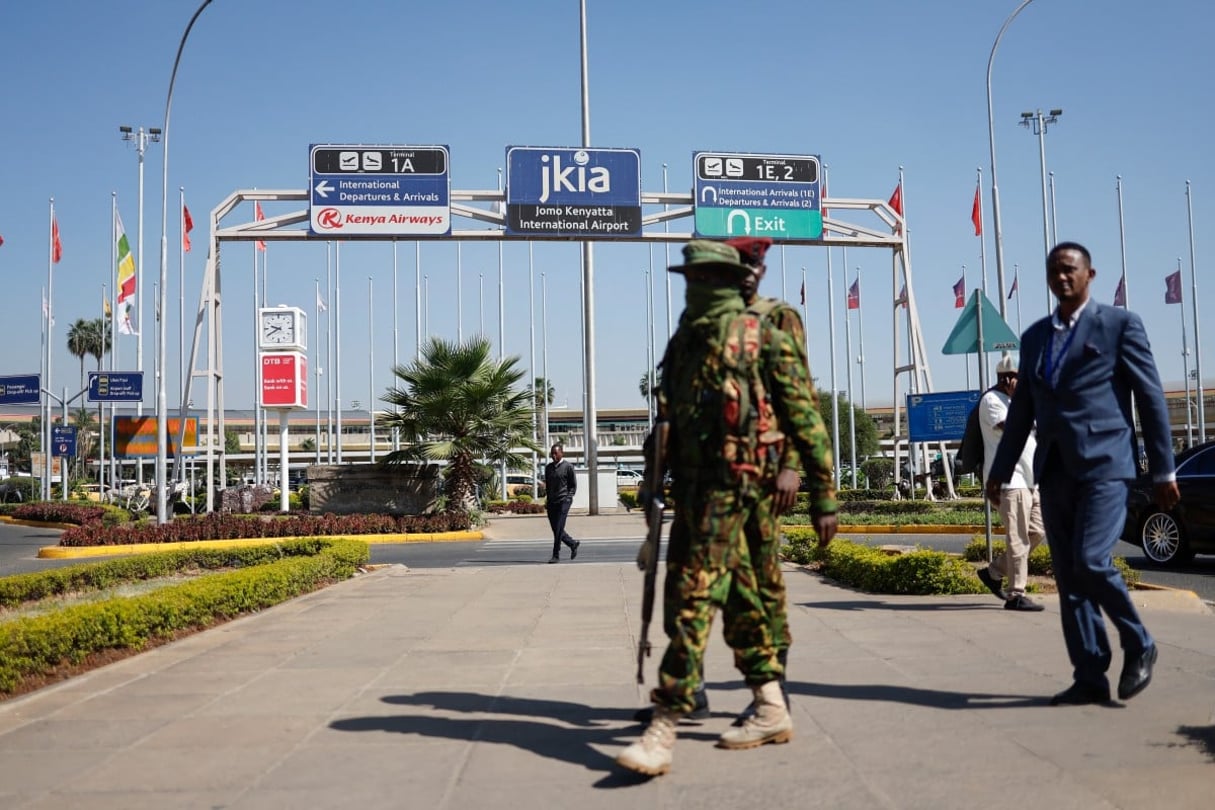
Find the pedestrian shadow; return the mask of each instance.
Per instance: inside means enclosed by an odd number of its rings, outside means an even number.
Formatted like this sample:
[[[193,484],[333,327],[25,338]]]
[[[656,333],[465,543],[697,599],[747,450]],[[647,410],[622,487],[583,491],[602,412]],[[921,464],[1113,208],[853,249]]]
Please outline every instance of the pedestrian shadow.
[[[329,727],[339,731],[395,733],[484,744],[510,745],[538,756],[579,766],[604,775],[593,786],[606,789],[631,786],[649,781],[648,777],[619,769],[610,755],[600,752],[595,746],[623,746],[636,739],[641,729],[632,719],[634,709],[592,707],[582,703],[488,695],[471,692],[430,692],[386,696],[382,701],[397,706],[417,707],[419,713],[355,717],[333,721]],[[678,735],[681,740],[715,741],[718,735],[702,732],[690,732],[681,728]],[[435,716],[434,711],[466,714],[509,715],[471,718]]]
[[[1184,745],[1195,748],[1215,762],[1215,726],[1179,726],[1175,733],[1187,741]]]
[[[962,602],[952,601],[947,603],[937,602],[889,602],[878,599],[857,599],[802,602],[796,605],[801,607],[845,611],[883,610],[904,612],[921,611],[957,611],[990,608],[1003,610],[1003,603],[989,599]]]
[[[831,684],[789,681],[784,685],[790,696],[818,697],[837,700],[858,700],[897,703],[951,710],[972,709],[1010,709],[1045,706],[1049,706],[1050,696],[945,691],[885,684]],[[738,682],[719,682],[705,684],[710,689],[729,689],[738,687]]]

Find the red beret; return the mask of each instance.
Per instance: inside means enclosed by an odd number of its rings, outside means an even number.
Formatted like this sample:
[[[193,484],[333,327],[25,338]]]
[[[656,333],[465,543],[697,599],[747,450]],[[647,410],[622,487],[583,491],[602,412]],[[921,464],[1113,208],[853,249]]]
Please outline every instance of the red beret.
[[[756,267],[764,264],[764,256],[773,243],[772,238],[746,237],[735,237],[724,242],[737,250],[743,263],[750,266]]]

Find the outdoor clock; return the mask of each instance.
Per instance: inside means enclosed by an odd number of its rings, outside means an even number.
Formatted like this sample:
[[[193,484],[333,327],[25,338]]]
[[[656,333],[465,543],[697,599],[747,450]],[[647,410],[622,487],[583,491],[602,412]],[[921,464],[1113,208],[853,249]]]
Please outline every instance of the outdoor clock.
[[[306,350],[307,323],[306,315],[302,309],[296,307],[280,306],[273,308],[261,308],[258,313],[258,348],[264,351],[302,351]]]

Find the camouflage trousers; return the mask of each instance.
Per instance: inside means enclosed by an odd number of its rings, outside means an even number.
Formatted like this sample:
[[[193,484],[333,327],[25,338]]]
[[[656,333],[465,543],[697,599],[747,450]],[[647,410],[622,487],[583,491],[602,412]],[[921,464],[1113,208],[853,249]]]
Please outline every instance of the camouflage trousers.
[[[664,591],[664,628],[670,640],[659,669],[658,685],[651,693],[651,701],[677,712],[689,712],[695,707],[694,693],[701,684],[704,655],[716,610],[722,609],[725,641],[734,651],[735,664],[749,686],[758,686],[780,677],[783,673],[746,537],[744,527],[757,507],[753,500],[744,500],[732,491],[709,491],[687,500],[681,498],[677,502],[670,533]]]
[[[773,641],[778,651],[788,650],[792,641],[788,619],[785,582],[781,568],[779,554],[781,539],[779,518],[774,509],[775,495],[769,494],[758,499],[744,526],[746,540],[757,583],[757,592],[769,620]]]

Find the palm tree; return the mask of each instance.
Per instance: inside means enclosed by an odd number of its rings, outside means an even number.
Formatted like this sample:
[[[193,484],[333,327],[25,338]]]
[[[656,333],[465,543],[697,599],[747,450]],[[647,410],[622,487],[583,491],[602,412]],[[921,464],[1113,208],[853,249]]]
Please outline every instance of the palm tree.
[[[555,388],[550,380],[546,380],[544,377],[536,376],[530,389],[533,394],[534,402],[534,406],[536,410],[545,410],[547,406],[551,406],[555,398]]]
[[[542,451],[531,438],[532,391],[518,386],[525,373],[518,368],[518,356],[499,361],[492,360],[491,343],[479,335],[463,343],[448,342],[434,336],[423,348],[422,358],[411,365],[398,365],[393,370],[399,383],[380,399],[394,409],[377,420],[380,425],[398,430],[404,447],[387,455],[382,463],[397,464],[412,461],[446,461],[447,469],[444,492],[448,511],[462,511],[473,490],[478,457],[495,464],[504,463],[512,469],[528,469],[530,459],[514,450]]]
[[[98,371],[101,371],[103,358],[112,348],[112,329],[110,323],[104,318],[96,318],[85,323],[86,342],[85,351],[96,358]]]
[[[84,319],[77,319],[70,327],[67,334],[67,347],[70,353],[80,361],[80,377],[81,387],[83,387],[84,375],[84,356],[90,352],[90,323]]]

